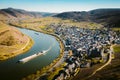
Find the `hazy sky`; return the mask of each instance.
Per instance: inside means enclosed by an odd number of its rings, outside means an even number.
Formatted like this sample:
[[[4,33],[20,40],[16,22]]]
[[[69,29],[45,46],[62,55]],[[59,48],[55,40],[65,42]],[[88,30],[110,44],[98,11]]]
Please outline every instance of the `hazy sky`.
[[[86,11],[99,8],[120,8],[120,0],[0,0],[0,9],[5,8],[11,7],[14,8],[23,9],[31,11],[35,11],[48,12],[57,12],[72,11]]]

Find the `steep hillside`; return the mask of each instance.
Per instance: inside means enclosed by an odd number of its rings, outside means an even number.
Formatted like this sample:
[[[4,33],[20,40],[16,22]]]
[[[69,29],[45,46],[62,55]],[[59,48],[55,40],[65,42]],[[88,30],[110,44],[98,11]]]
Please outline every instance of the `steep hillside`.
[[[0,23],[0,60],[4,60],[17,55],[29,49],[31,49],[29,48],[33,45],[31,45],[31,41],[30,38],[19,31],[15,28],[13,27],[9,27],[8,25],[4,24],[1,22]]]
[[[93,10],[88,12],[90,16],[90,19],[93,21],[97,22],[102,23],[106,26],[109,27],[120,27],[120,9],[95,9],[97,10]],[[108,24],[106,24],[106,23],[107,23]],[[104,24],[104,23],[105,23],[105,24]]]
[[[81,12],[75,11],[77,12],[73,11],[75,12],[65,12],[58,14],[54,13],[40,12],[32,12],[19,9],[8,8],[6,9],[1,9],[0,12],[0,20],[7,20],[11,21],[11,19],[14,20],[20,19],[33,18],[39,18],[43,17],[50,16],[56,17],[64,19],[70,19],[74,21],[91,21],[99,23],[102,23],[104,26],[109,27],[120,27],[120,11],[119,7],[118,9],[100,9],[92,10],[87,12],[83,11]]]
[[[1,9],[0,12],[0,16],[1,16],[6,19],[13,18],[29,18],[36,17],[36,15],[34,15],[24,10],[16,9],[10,8],[6,8],[8,9]],[[41,17],[40,14],[39,17]],[[38,16],[37,15],[37,17],[38,17]]]
[[[21,42],[25,43],[27,41],[22,37],[25,37],[24,34],[23,34],[14,28],[12,27],[10,27],[2,23],[0,23],[0,27],[3,27],[1,28],[0,29],[0,45],[3,46],[10,46],[21,43]],[[5,26],[5,27],[4,28],[4,26]]]
[[[54,16],[54,17],[58,17],[64,19],[70,19],[78,21],[89,21],[89,16],[87,12],[83,11],[84,12],[66,12],[55,15]]]
[[[8,8],[6,9],[1,9],[0,12],[0,20],[4,20],[13,19],[20,19],[33,18],[39,18],[43,17],[50,16],[54,15],[55,13],[39,12],[33,12],[27,11],[20,9]]]
[[[86,80],[120,80],[120,45],[116,45],[115,47],[114,45],[115,54],[114,52],[115,56],[115,60],[114,58],[111,63],[107,66],[101,70],[91,77]]]
[[[65,12],[58,14],[52,17],[57,17],[65,19],[71,19],[75,21],[92,21],[96,22],[101,23],[106,26],[109,27],[120,27],[120,9],[95,9],[97,10],[93,10],[86,12]]]

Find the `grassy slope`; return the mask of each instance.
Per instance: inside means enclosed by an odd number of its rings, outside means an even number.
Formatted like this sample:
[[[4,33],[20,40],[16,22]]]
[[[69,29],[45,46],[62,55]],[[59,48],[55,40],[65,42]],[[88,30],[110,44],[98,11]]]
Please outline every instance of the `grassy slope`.
[[[15,23],[17,22],[13,23],[15,22],[11,23],[13,24],[27,28],[36,28],[40,29],[41,27],[45,26],[46,29],[46,27],[49,28],[48,26],[52,24],[57,25],[61,24],[65,26],[77,26],[83,28],[98,28],[102,27],[102,25],[92,22],[84,22],[86,21],[82,22],[74,22],[71,20],[63,20],[59,18],[47,17],[43,18],[39,18],[35,19],[23,20],[19,22]]]
[[[115,55],[115,59],[112,60],[111,64],[108,64],[110,65],[106,67],[100,71],[95,74],[95,75],[88,79],[86,80],[119,80],[120,78],[120,45],[115,45],[117,46],[114,46]]]
[[[33,45],[32,44],[31,41],[29,37],[23,34],[15,28],[11,27],[7,26],[9,25],[3,24],[1,21],[0,24],[0,60],[4,60],[17,55],[31,48],[29,47]]]

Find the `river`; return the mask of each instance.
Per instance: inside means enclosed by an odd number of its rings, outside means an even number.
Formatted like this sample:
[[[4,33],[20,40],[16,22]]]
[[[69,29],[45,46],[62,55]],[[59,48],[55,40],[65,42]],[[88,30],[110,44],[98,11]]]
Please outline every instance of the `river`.
[[[24,53],[17,56],[4,61],[0,61],[0,80],[20,80],[24,77],[30,74],[34,73],[38,70],[39,70],[44,67],[48,65],[55,59],[59,56],[60,49],[59,44],[55,38],[56,37],[54,37],[50,35],[38,32],[31,30],[26,29],[18,28],[20,31],[29,36],[34,40],[34,44],[30,50]],[[39,52],[43,50],[47,50],[50,46],[52,48],[44,55],[39,56],[23,64],[17,63],[17,61],[21,59],[29,56]]]

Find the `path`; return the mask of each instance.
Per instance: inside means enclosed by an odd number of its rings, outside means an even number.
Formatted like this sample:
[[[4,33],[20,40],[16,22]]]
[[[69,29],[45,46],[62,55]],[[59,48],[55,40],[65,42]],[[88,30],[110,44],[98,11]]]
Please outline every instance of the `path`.
[[[21,49],[14,51],[14,53],[21,51],[27,47],[29,45],[30,41],[29,37],[26,38],[28,39],[27,42]]]
[[[106,64],[105,64],[96,70],[89,76],[86,78],[89,78],[96,74],[96,72],[100,71],[102,69],[111,63],[112,59],[111,55],[112,57],[113,46],[113,44],[110,48],[109,57],[109,59]]]

